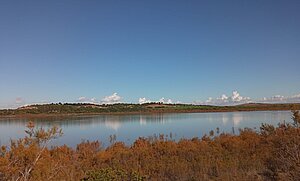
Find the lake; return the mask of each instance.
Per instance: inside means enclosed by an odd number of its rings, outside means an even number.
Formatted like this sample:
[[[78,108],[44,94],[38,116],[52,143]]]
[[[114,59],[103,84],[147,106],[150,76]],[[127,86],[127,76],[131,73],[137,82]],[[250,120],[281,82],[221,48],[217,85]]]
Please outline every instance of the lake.
[[[132,144],[134,140],[140,137],[147,137],[162,134],[168,135],[172,134],[172,138],[176,140],[183,138],[201,137],[205,134],[209,134],[209,130],[216,130],[217,127],[222,132],[233,133],[238,134],[238,129],[247,127],[259,130],[259,128],[262,123],[266,123],[276,125],[281,122],[286,121],[287,123],[292,122],[290,111],[259,111],[255,112],[235,112],[213,113],[167,113],[131,115],[103,115],[79,117],[62,119],[57,118],[33,120],[37,126],[47,128],[53,125],[57,125],[63,129],[64,135],[52,143],[55,145],[60,145],[65,144],[74,147],[83,140],[88,140],[92,141],[97,140],[101,141],[105,147],[110,145],[110,136],[115,135],[117,141],[122,141],[128,144]],[[24,131],[26,124],[30,120],[26,119],[0,118],[0,145],[8,144],[10,139],[22,138],[25,134]]]

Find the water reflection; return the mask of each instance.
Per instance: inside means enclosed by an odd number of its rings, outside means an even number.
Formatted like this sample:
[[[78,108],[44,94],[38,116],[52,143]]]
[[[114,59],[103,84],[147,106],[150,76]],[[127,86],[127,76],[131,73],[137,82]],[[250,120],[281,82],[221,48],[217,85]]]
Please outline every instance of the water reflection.
[[[239,125],[243,118],[241,114],[239,113],[233,113],[232,115],[232,119],[235,127],[239,126]]]
[[[116,131],[121,127],[121,122],[118,120],[114,120],[110,118],[106,119],[104,122],[106,127],[112,129]]]
[[[222,121],[223,125],[226,125],[229,119],[227,115],[228,114],[222,113]]]
[[[144,115],[140,115],[140,120],[139,121],[140,125],[146,125],[147,123],[146,117]]]
[[[41,126],[47,128],[54,125],[60,126],[63,130],[64,136],[55,143],[60,144],[66,144],[74,146],[83,139],[88,140],[101,140],[104,144],[108,145],[109,135],[116,135],[118,141],[123,141],[129,144],[139,137],[145,137],[162,134],[168,134],[173,133],[176,137],[177,140],[183,137],[187,138],[196,137],[200,137],[211,130],[215,130],[217,127],[220,128],[220,132],[227,132],[232,133],[233,129],[237,132],[238,128],[251,128],[260,127],[261,123],[266,123],[276,125],[281,121],[291,122],[291,113],[288,111],[267,111],[265,112],[239,112],[217,113],[200,113],[160,114],[120,115],[110,115],[88,116],[77,117],[65,119],[58,118],[44,119],[39,119],[31,120],[39,127]],[[19,138],[24,136],[24,130],[28,119],[20,119],[2,118],[0,121],[0,142],[3,144],[9,143],[10,138],[14,139]]]

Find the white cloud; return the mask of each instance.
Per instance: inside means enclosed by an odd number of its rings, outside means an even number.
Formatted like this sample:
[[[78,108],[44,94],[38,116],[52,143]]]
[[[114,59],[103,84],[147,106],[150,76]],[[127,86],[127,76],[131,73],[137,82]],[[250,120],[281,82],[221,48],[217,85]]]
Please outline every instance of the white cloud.
[[[214,98],[210,97],[204,102],[209,103],[210,103],[214,100],[212,99]]]
[[[96,103],[96,99],[94,98],[89,98],[82,96],[83,97],[79,97],[78,100],[79,102],[92,103]]]
[[[144,97],[143,98],[139,98],[139,104],[149,103],[153,102],[167,104],[173,104],[173,101],[170,99],[166,99],[163,97],[161,98],[157,101],[153,101]],[[182,103],[179,101],[175,102],[178,103]]]
[[[296,94],[298,95],[288,96],[277,95],[270,97],[266,98],[265,96],[264,98],[257,101],[257,102],[264,103],[300,103],[300,94]]]
[[[298,94],[293,96],[291,97],[293,98],[300,99],[300,94]]]
[[[227,100],[229,98],[224,94],[223,94],[220,99],[223,100]]]
[[[171,104],[174,102],[170,99],[166,99],[163,97],[157,102],[160,102],[166,104]]]
[[[78,101],[83,102],[87,101],[87,98],[85,97],[80,97],[79,96]]]
[[[249,97],[245,97],[240,95],[238,91],[233,91],[231,96],[228,96],[224,94],[217,98],[214,98],[210,97],[205,101],[195,101],[192,103],[197,104],[217,105],[223,105],[221,106],[228,105],[236,105],[241,104],[254,102],[257,103],[300,103],[300,94],[298,94],[291,96],[287,96],[277,95],[270,97],[266,97],[259,99],[252,99]]]
[[[240,95],[237,91],[233,91],[231,98],[231,101],[234,102],[249,102],[251,100],[250,97],[244,97],[240,96]]]
[[[153,101],[146,99],[144,96],[143,98],[139,98],[139,104],[143,104],[152,102]]]
[[[238,91],[233,91],[231,96],[227,96],[226,94],[222,94],[220,97],[215,99],[211,97],[208,98],[205,102],[198,102],[198,104],[201,103],[200,104],[217,105],[233,105],[246,103],[251,102],[251,98],[247,97],[244,97],[240,95]]]
[[[122,99],[123,98],[118,95],[116,94],[118,93],[113,93],[112,95],[104,97],[101,102],[101,103],[106,104],[110,104],[119,103]]]

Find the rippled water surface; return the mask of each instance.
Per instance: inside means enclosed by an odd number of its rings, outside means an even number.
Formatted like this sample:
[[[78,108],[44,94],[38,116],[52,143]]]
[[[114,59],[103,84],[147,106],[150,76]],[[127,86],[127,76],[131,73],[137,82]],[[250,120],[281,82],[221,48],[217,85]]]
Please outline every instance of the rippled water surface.
[[[73,147],[83,140],[100,140],[107,147],[110,143],[110,135],[115,135],[118,142],[123,140],[126,144],[130,144],[139,137],[147,137],[161,134],[170,135],[172,132],[172,138],[178,140],[181,138],[185,138],[200,137],[212,130],[220,129],[220,132],[226,132],[238,134],[238,129],[247,127],[258,129],[262,123],[268,123],[274,125],[284,121],[291,122],[291,113],[288,111],[265,111],[261,112],[237,112],[215,113],[174,113],[152,114],[130,115],[103,115],[61,119],[47,119],[33,120],[38,127],[42,126],[46,128],[53,125],[58,125],[63,129],[64,135],[59,139],[54,141],[53,144],[57,145],[66,144]],[[14,139],[22,137],[25,135],[24,131],[26,123],[30,120],[26,119],[14,119],[0,118],[0,145],[8,144],[10,139]]]

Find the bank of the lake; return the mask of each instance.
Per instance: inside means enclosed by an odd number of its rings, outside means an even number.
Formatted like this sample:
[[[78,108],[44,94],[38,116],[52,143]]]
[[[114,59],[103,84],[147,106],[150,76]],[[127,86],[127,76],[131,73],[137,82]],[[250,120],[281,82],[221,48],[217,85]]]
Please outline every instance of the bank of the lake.
[[[284,111],[291,110],[300,109],[300,103],[288,104],[270,104],[252,103],[239,105],[229,106],[218,106],[202,105],[180,104],[166,104],[158,103],[136,104],[117,104],[101,105],[95,104],[77,103],[73,104],[67,103],[56,103],[58,104],[53,104],[31,105],[22,107],[15,109],[10,109],[0,110],[0,118],[25,118],[29,119],[50,118],[59,118],[64,119],[66,118],[86,116],[107,115],[116,115],[139,114],[148,114],[171,113],[198,113],[221,112],[234,112],[257,111]]]

